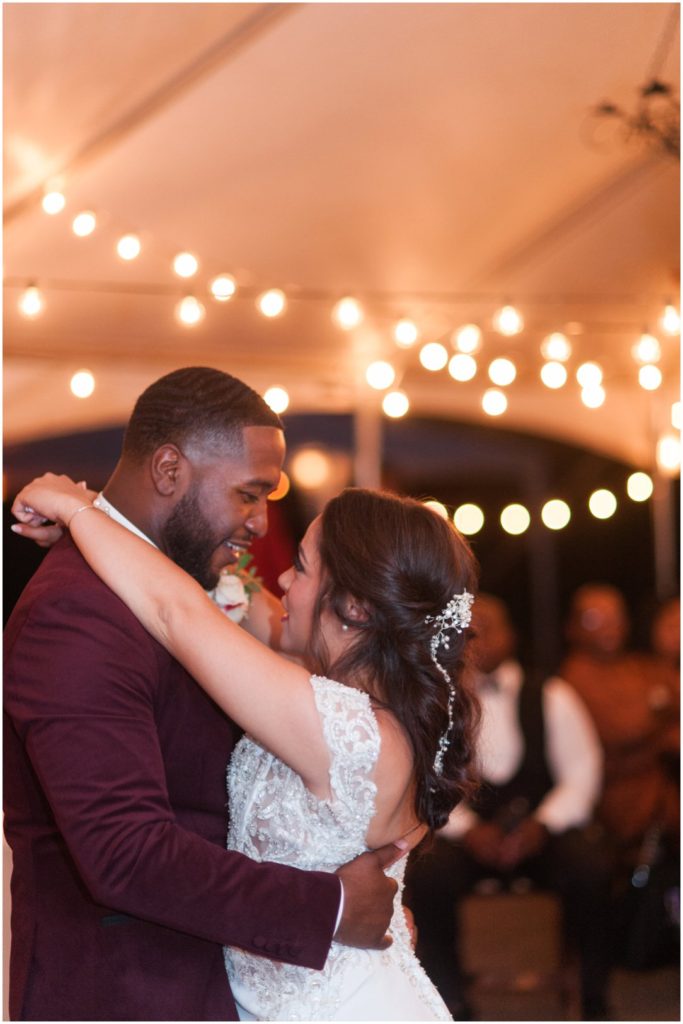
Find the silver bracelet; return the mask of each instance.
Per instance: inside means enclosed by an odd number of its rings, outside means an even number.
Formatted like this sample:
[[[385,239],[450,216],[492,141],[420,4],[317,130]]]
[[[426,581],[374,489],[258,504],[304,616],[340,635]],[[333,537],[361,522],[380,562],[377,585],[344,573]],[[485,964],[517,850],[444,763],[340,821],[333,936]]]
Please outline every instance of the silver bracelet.
[[[86,504],[76,509],[71,516],[67,524],[67,529],[70,529],[74,518],[81,512],[90,509],[101,511],[97,506],[92,503]]]

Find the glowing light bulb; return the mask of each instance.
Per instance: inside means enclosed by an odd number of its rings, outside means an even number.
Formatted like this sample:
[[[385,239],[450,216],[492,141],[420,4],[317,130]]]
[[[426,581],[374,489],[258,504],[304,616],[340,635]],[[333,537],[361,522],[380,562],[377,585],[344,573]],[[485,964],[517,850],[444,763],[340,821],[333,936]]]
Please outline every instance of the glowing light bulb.
[[[80,399],[84,399],[90,397],[94,391],[95,387],[95,379],[92,373],[88,370],[83,369],[75,373],[70,380],[70,389],[74,396]]]
[[[479,350],[482,340],[482,333],[478,325],[470,323],[464,325],[455,331],[451,337],[451,345],[459,352],[467,354],[471,354]]]
[[[581,395],[581,401],[587,408],[596,409],[600,407],[604,404],[606,397],[606,392],[600,383],[582,388]]]
[[[677,401],[672,404],[671,411],[671,420],[672,426],[680,431],[681,427],[681,402]]]
[[[79,237],[84,237],[88,236],[94,232],[97,223],[95,214],[91,211],[85,211],[78,214],[74,219],[72,223],[72,231]]]
[[[283,388],[275,386],[266,390],[263,397],[268,406],[277,414],[281,414],[288,408],[290,400],[288,392]]]
[[[393,391],[386,394],[382,402],[382,407],[385,414],[391,418],[401,418],[408,412],[410,403],[406,394],[401,391]]]
[[[204,318],[205,312],[204,306],[193,296],[185,296],[178,304],[176,308],[176,313],[177,317],[184,325],[193,326],[200,322]]]
[[[549,361],[543,364],[540,373],[541,380],[545,386],[551,389],[558,389],[564,386],[567,382],[568,374],[564,365],[560,362]]]
[[[658,439],[656,451],[656,459],[659,470],[667,475],[675,475],[680,468],[681,459],[680,442],[680,438],[672,434],[665,434]]]
[[[477,371],[477,364],[474,358],[467,354],[456,354],[451,359],[448,365],[448,371],[452,378],[461,382],[465,382],[473,379]]]
[[[648,474],[639,471],[630,475],[627,481],[627,493],[630,499],[637,502],[642,502],[648,499],[652,495],[654,487],[652,479]]]
[[[291,484],[289,478],[285,472],[281,471],[279,480],[275,490],[268,495],[268,501],[278,501],[285,497],[289,492]]]
[[[445,520],[449,520],[449,515],[445,506],[441,502],[431,499],[424,502],[425,506],[429,508]]]
[[[668,335],[676,335],[680,333],[680,315],[678,311],[670,302],[666,306],[660,322],[663,329]]]
[[[571,518],[571,512],[567,503],[560,499],[552,499],[545,503],[541,511],[541,517],[544,525],[550,529],[559,530],[567,526]]]
[[[470,536],[476,534],[482,529],[485,519],[484,514],[480,507],[472,503],[466,503],[455,509],[453,516],[453,520],[456,527],[463,535]]]
[[[222,274],[213,279],[210,285],[210,292],[215,299],[220,302],[225,302],[229,301],[236,291],[237,286],[234,278],[230,275],[226,274]]]
[[[506,410],[508,406],[508,402],[507,398],[503,392],[495,388],[491,388],[484,392],[482,399],[482,408],[489,416],[498,416],[503,414]]]
[[[501,525],[506,532],[511,535],[519,535],[525,532],[528,528],[530,524],[530,515],[527,509],[521,504],[514,503],[505,507],[502,511],[500,517]]]
[[[494,314],[493,323],[494,329],[505,336],[514,336],[522,331],[524,323],[522,316],[512,305],[505,305]]]
[[[448,362],[448,353],[445,347],[436,341],[423,346],[419,354],[419,359],[422,366],[429,371],[435,372],[444,368]]]
[[[22,294],[19,301],[19,309],[22,314],[29,318],[33,318],[40,314],[44,305],[41,293],[35,285],[30,285]]]
[[[394,332],[394,339],[399,346],[407,348],[410,347],[417,341],[419,334],[418,330],[414,322],[408,319],[402,319],[395,325]]]
[[[513,382],[516,377],[516,369],[515,365],[511,360],[504,358],[497,358],[492,361],[488,369],[488,374],[491,381],[498,386],[506,386]]]
[[[316,448],[302,448],[294,456],[291,463],[291,470],[292,476],[298,485],[305,489],[313,490],[321,487],[328,481],[331,471],[330,460],[326,452]]]
[[[603,378],[603,373],[602,369],[598,363],[589,361],[584,363],[579,366],[576,372],[576,378],[581,387],[585,389],[601,385]]]
[[[638,377],[640,386],[646,390],[652,391],[658,389],[662,382],[662,374],[660,369],[656,365],[648,364],[640,367]]]
[[[617,506],[617,500],[614,494],[610,491],[606,489],[598,489],[591,494],[588,503],[590,512],[595,518],[602,519],[608,519],[615,513]]]
[[[261,313],[268,318],[274,318],[280,315],[284,311],[286,303],[284,292],[279,289],[271,289],[262,294],[256,302]]]
[[[141,251],[141,243],[139,237],[133,234],[128,234],[121,237],[117,244],[117,252],[120,258],[127,261],[137,258]]]
[[[555,332],[547,336],[541,344],[541,353],[547,361],[565,362],[570,358],[572,350],[571,343],[565,335],[559,332]]]
[[[363,320],[364,316],[363,311],[359,303],[353,297],[344,297],[335,306],[332,313],[333,318],[340,327],[345,330],[350,330],[359,325]]]
[[[369,386],[376,390],[383,390],[389,387],[394,383],[395,377],[395,371],[392,365],[385,361],[379,360],[370,364],[366,370],[366,380]]]
[[[176,274],[183,278],[188,278],[194,276],[197,272],[199,268],[199,264],[197,259],[191,252],[181,252],[176,255],[173,261],[173,269]]]
[[[55,215],[61,212],[64,208],[66,204],[65,196],[58,190],[52,190],[45,193],[42,200],[42,207],[45,213],[51,215]]]
[[[638,342],[632,348],[631,352],[635,361],[642,364],[653,363],[658,362],[661,357],[661,347],[659,341],[653,336],[647,333],[643,333]]]

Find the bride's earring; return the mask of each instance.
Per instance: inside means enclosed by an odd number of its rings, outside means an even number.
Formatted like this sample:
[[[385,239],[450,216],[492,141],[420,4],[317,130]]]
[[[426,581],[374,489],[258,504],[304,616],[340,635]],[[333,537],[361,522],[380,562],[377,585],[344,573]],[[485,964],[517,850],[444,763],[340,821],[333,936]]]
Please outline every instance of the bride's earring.
[[[342,623],[341,627],[342,631],[347,632],[349,628],[348,624],[346,623]]]

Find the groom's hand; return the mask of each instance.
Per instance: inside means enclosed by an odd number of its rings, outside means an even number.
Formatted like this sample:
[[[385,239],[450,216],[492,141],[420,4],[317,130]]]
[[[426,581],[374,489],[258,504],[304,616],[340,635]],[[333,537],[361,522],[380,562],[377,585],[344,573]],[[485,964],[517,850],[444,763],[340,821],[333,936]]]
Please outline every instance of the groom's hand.
[[[392,939],[387,933],[393,910],[393,899],[398,887],[397,882],[385,875],[384,871],[406,853],[407,845],[390,844],[377,850],[365,853],[339,868],[336,873],[341,878],[344,889],[344,906],[341,920],[334,937],[336,941],[344,945],[365,948],[384,949],[391,945]]]

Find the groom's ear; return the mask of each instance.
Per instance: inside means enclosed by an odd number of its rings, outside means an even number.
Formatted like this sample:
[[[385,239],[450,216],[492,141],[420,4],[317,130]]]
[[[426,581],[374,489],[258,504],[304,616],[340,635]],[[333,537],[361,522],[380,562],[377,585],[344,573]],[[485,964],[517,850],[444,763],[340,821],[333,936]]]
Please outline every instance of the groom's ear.
[[[150,474],[156,491],[164,497],[181,496],[187,485],[189,467],[186,458],[174,444],[168,443],[160,447],[153,453],[150,463]]]

